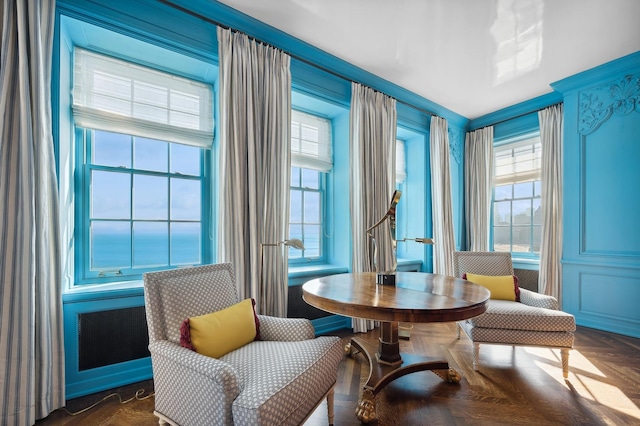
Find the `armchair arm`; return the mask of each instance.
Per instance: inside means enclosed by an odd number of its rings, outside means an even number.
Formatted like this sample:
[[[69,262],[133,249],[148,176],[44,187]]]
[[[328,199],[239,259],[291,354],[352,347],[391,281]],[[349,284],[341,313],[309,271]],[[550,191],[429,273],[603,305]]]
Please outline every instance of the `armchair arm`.
[[[315,338],[315,330],[310,320],[302,318],[284,318],[261,315],[258,315],[260,323],[260,334],[261,340],[272,341],[296,341],[307,340]]]
[[[199,422],[210,424],[228,425],[233,424],[231,405],[240,392],[239,376],[231,365],[221,360],[205,356],[168,341],[155,341],[148,346],[151,353],[154,379],[154,387],[156,391],[155,403],[156,411],[181,424],[193,424]],[[192,417],[204,413],[212,414],[210,418]]]
[[[538,293],[522,288],[520,288],[520,301],[525,305],[549,309],[555,310],[559,310],[559,305],[557,300],[555,297]]]

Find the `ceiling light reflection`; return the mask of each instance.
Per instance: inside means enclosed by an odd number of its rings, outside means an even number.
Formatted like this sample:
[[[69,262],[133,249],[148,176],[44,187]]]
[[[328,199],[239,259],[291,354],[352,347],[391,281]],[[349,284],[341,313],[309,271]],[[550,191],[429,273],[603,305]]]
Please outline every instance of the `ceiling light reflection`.
[[[494,85],[500,85],[521,75],[539,68],[542,59],[543,45],[543,20],[544,4],[543,0],[498,0],[497,5],[496,18],[490,30],[495,42],[496,48],[494,59]]]

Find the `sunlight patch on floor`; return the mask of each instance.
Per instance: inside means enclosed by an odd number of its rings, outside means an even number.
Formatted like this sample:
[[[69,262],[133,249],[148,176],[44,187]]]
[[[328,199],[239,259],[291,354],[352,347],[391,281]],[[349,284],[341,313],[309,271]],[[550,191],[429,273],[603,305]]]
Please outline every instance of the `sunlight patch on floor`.
[[[640,408],[616,386],[608,383],[606,375],[577,350],[571,350],[569,357],[569,377],[566,381],[562,376],[561,369],[561,358],[560,351],[544,348],[526,347],[525,351],[533,356],[535,365],[562,385],[572,390],[584,399],[595,402],[640,420]]]
[[[640,410],[633,401],[628,398],[620,389],[613,385],[608,384],[588,376],[578,374],[574,376],[588,394],[584,394],[576,384],[575,388],[581,396],[591,399],[603,405],[621,412],[627,415],[640,419]]]
[[[561,369],[561,353],[559,349],[553,349],[538,347],[524,347],[523,349],[529,354],[537,358],[536,363],[539,367],[546,371],[544,364],[550,364],[555,367],[556,366]],[[569,372],[582,372],[591,376],[607,377],[597,367],[578,351],[574,349],[569,352]],[[564,378],[560,375],[559,382],[564,383]],[[547,360],[543,362],[541,359]]]

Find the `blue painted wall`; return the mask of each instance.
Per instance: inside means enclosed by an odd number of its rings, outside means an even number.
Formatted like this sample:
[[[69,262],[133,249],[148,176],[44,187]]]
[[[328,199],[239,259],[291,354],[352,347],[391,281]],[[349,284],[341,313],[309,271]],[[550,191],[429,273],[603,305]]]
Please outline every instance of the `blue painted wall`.
[[[640,93],[640,52],[639,52],[552,84],[564,97],[564,184],[563,309],[574,314],[579,325],[640,337],[640,240]]]

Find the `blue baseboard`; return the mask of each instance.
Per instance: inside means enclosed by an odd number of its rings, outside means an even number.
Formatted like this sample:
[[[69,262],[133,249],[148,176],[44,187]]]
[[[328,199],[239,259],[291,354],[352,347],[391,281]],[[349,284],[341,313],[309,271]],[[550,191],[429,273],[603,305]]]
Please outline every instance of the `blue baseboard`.
[[[141,359],[127,362],[116,365],[98,368],[83,372],[76,372],[73,376],[73,381],[67,380],[66,389],[66,398],[67,400],[118,387],[150,379],[152,378],[152,374],[151,357]]]

